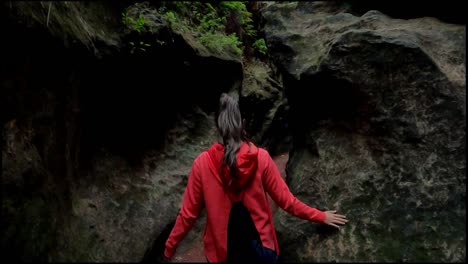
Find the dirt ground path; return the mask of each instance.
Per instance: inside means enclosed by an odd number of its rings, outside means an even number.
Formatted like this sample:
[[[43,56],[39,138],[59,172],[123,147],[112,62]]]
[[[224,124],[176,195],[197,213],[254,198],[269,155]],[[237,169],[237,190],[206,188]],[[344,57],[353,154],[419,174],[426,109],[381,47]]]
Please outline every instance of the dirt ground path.
[[[198,235],[188,234],[185,240],[180,245],[176,253],[172,259],[172,262],[179,263],[189,262],[194,263],[192,262],[206,263],[207,261],[204,254],[202,235],[203,232],[198,232]],[[278,168],[283,179],[285,178],[286,174],[285,168],[289,157],[287,153],[273,157],[272,157]],[[277,211],[277,207],[275,203],[274,203],[269,196],[270,206],[273,214]],[[198,220],[196,224],[198,228],[202,228],[205,222],[205,218]]]

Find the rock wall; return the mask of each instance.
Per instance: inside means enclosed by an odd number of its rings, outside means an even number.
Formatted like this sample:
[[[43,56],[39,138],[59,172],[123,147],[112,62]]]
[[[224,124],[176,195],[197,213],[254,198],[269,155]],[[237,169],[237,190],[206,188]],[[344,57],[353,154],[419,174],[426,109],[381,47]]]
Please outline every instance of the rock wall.
[[[438,261],[449,262],[465,260],[465,204],[466,170],[465,151],[466,137],[465,26],[446,23],[434,18],[395,19],[375,10],[369,10],[360,16],[351,14],[349,4],[342,2],[273,3],[262,11],[266,39],[275,60],[282,73],[288,101],[290,105],[291,126],[294,142],[287,169],[287,177],[291,190],[302,200],[321,209],[335,209],[349,217],[349,223],[338,232],[324,226],[308,223],[282,213],[276,217],[284,260],[289,261],[345,262],[350,261],[392,262],[397,261]]]
[[[155,39],[171,44],[156,46],[145,53],[131,54],[123,48],[128,45],[129,35],[119,21],[114,24],[106,20],[114,21],[121,18],[120,10],[106,2],[93,3],[75,2],[53,2],[48,25],[47,20],[48,4],[19,2],[2,6],[2,28],[10,38],[2,52],[1,96],[2,140],[5,146],[2,150],[2,256],[13,261],[131,262],[152,261],[161,250],[158,237],[170,228],[178,212],[190,168],[195,157],[217,139],[214,125],[213,112],[220,94],[239,87],[243,77],[241,61],[226,54],[210,54],[188,36],[172,32],[163,21],[151,21],[160,28]],[[100,27],[101,22],[108,26]]]

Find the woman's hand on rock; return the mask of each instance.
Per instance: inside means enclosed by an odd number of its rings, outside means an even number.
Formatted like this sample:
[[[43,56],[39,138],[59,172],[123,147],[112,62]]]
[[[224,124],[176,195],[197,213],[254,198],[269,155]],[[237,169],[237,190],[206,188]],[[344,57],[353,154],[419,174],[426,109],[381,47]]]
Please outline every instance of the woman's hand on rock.
[[[324,223],[326,224],[337,228],[340,229],[340,226],[338,225],[343,225],[347,223],[348,221],[345,215],[336,214],[336,210],[333,210],[329,211],[325,211],[326,217],[326,218]]]

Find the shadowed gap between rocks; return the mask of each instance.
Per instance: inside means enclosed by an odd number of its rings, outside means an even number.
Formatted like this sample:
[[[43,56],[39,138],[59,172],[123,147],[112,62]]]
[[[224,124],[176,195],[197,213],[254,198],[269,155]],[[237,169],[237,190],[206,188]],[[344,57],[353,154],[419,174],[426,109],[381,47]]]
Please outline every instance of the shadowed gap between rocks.
[[[365,94],[359,91],[359,87],[346,80],[337,78],[331,70],[323,69],[320,72],[309,75],[304,75],[298,80],[283,72],[286,94],[290,107],[288,116],[292,136],[293,146],[289,153],[289,157],[286,168],[286,181],[289,186],[291,184],[290,171],[297,170],[298,163],[302,158],[295,158],[305,152],[320,157],[312,131],[319,129],[324,124],[328,124],[341,133],[353,133],[357,131],[360,120],[369,111]],[[295,248],[300,247],[302,242],[306,239],[305,234],[302,239],[297,240],[297,244],[291,245],[282,243],[286,240],[285,235],[279,232],[278,237],[280,246],[283,250],[282,259],[285,261],[299,261],[292,259],[289,252],[293,252]],[[338,229],[327,225],[310,224],[311,231],[323,239],[338,234]],[[314,202],[307,204],[323,211],[332,209],[330,208],[323,208]],[[293,194],[300,195],[290,186],[293,190]],[[310,199],[314,201],[314,197]],[[290,218],[293,216],[286,216]]]
[[[158,261],[163,254],[165,249],[165,244],[175,224],[175,220],[174,220],[164,228],[154,241],[153,243],[148,249],[145,253],[145,254],[141,262],[142,263],[154,263]]]
[[[298,148],[309,147],[309,151],[318,155],[318,153],[314,146],[313,140],[307,136],[309,131],[318,128],[321,121],[330,121],[339,125],[346,129],[353,129],[350,126],[357,115],[368,110],[363,107],[366,99],[357,86],[345,80],[334,77],[333,72],[327,70],[324,70],[314,75],[305,76],[299,81],[285,74],[285,79],[286,95],[288,99],[290,107],[290,112],[289,119],[293,136],[293,142],[294,148]]]

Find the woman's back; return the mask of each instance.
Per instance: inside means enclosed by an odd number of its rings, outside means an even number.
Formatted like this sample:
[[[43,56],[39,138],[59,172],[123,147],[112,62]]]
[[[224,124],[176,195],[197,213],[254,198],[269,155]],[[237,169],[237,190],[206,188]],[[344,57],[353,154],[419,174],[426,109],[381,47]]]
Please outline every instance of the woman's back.
[[[220,157],[222,154],[222,146],[216,144],[206,152],[204,164],[207,160],[215,171],[202,176],[203,182],[207,184],[203,188],[205,195],[204,200],[206,204],[207,216],[207,228],[210,228],[205,233],[205,240],[207,244],[205,248],[210,245],[211,238],[220,239],[215,243],[218,247],[222,247],[221,251],[224,258],[227,247],[225,241],[227,241],[227,228],[230,210],[233,202],[240,200],[242,196],[242,201],[249,211],[253,221],[256,227],[263,245],[274,251],[276,247],[274,229],[271,225],[271,218],[268,201],[265,192],[262,181],[264,172],[268,163],[268,154],[265,150],[258,148],[251,143],[243,143],[238,153],[239,174],[236,182],[229,186],[229,182],[230,178],[227,170],[223,172],[215,167],[220,163]]]
[[[338,216],[333,213],[321,211],[306,205],[293,196],[280,174],[275,164],[266,150],[257,147],[246,139],[239,108],[236,100],[224,93],[220,100],[220,107],[215,120],[219,132],[223,142],[214,144],[195,159],[189,177],[183,200],[183,205],[178,216],[174,227],[166,243],[165,257],[170,258],[175,252],[177,245],[191,228],[205,206],[207,213],[207,220],[203,237],[206,256],[209,262],[227,262],[228,221],[233,202],[241,200],[249,212],[260,237],[261,249],[279,255],[279,249],[268,200],[267,193],[280,208],[297,217],[313,222],[324,223],[329,215],[329,224],[344,223],[343,216]]]
[[[242,201],[249,211],[259,234],[263,246],[279,253],[274,227],[268,201],[267,192],[280,207],[297,216],[311,221],[324,222],[324,213],[308,206],[299,201],[292,195],[267,151],[261,148],[257,148],[254,144],[244,142],[237,153],[238,169],[238,178],[234,184],[229,176],[229,169],[222,165],[222,160],[224,148],[221,144],[216,143],[208,150],[199,155],[195,160],[190,174],[182,209],[179,216],[184,226],[180,226],[181,231],[192,226],[204,206],[207,212],[207,220],[204,235],[205,254],[210,262],[219,262],[226,261],[227,251],[227,229],[230,210],[233,202],[243,197]],[[168,240],[169,246],[175,245],[178,240]],[[172,232],[179,233],[176,229],[177,224]]]

